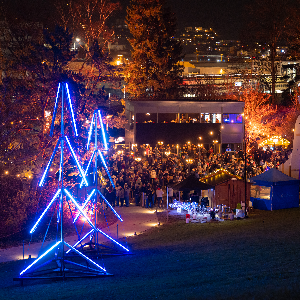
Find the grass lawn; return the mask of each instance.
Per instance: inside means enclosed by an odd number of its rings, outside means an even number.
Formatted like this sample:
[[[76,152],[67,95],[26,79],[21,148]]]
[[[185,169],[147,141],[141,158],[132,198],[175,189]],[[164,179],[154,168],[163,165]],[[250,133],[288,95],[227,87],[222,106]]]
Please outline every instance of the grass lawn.
[[[278,211],[253,211],[248,219],[204,224],[185,224],[185,220],[179,220],[164,224],[164,216],[160,215],[160,220],[163,225],[153,228],[141,235],[127,238],[127,242],[135,255],[131,255],[104,259],[106,269],[115,275],[112,277],[70,280],[63,282],[39,282],[35,281],[25,282],[23,286],[11,280],[23,269],[24,262],[20,261],[0,264],[0,299],[105,299],[286,299],[300,299],[300,221],[300,209],[289,209]]]

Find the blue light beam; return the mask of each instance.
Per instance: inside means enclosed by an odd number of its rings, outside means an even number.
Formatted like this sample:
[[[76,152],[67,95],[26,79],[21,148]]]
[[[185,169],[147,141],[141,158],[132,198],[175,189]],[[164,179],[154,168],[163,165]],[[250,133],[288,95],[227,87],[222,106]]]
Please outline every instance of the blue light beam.
[[[90,159],[87,167],[85,172],[85,176],[86,176],[91,162],[94,156],[95,152],[94,151]],[[82,179],[80,186],[80,189],[82,187],[84,180]]]
[[[79,170],[84,181],[86,185],[87,187],[88,185],[86,178],[82,169],[77,158],[73,149],[67,136],[65,136],[65,138],[68,144],[69,148],[76,163]]]
[[[81,209],[84,209],[85,207],[88,203],[93,195],[95,191],[95,188],[90,195],[88,197],[84,203],[81,207]],[[80,213],[78,213],[74,219],[73,223],[75,223],[78,218],[80,215]]]
[[[89,235],[95,230],[93,229],[92,229],[78,241],[72,246],[75,247],[79,244]],[[72,250],[70,249],[66,251],[66,255],[67,254]]]
[[[70,193],[65,189],[64,190],[68,196],[77,208],[87,221],[94,230],[99,232],[106,237],[118,245],[122,248],[129,252],[129,249],[128,249],[119,243],[111,237],[99,229],[94,226],[94,225],[84,212]]]
[[[102,154],[100,150],[98,148],[98,152],[104,166],[107,174],[113,187],[114,189],[115,187],[114,183],[111,177],[105,161]]]
[[[94,120],[94,113],[92,119],[92,120],[90,125],[88,138],[87,149],[88,151],[90,142],[91,139],[93,126]]]
[[[123,219],[121,217],[115,210],[104,196],[98,189],[98,192],[102,198],[111,209],[115,214],[120,221],[123,222]]]
[[[106,138],[105,131],[104,132],[104,127],[100,111],[98,109],[98,114],[100,121],[102,133],[104,145],[105,150],[107,151],[108,149]]]
[[[97,267],[105,272],[106,272],[106,270],[100,266],[95,262],[86,256],[81,252],[67,243],[68,242],[64,242],[66,246],[67,246],[74,251],[79,255],[81,256],[88,261]]]
[[[44,183],[46,176],[48,173],[50,166],[52,163],[54,157],[58,148],[58,147],[60,140],[61,139],[59,139],[52,154],[50,159],[45,170],[40,182],[39,181],[39,186],[42,187]]]
[[[76,125],[76,121],[75,120],[73,108],[70,95],[69,90],[67,82],[65,85],[66,87],[68,99],[68,102],[71,115],[72,123],[75,135],[77,138],[78,134]]]
[[[56,117],[57,109],[58,100],[59,96],[60,87],[60,83],[59,83],[57,92],[55,104],[53,114],[51,126],[50,133],[51,138],[53,135],[54,125]]]
[[[97,227],[97,231],[99,232],[109,239],[115,243],[128,252],[129,252],[129,249],[128,249],[119,243],[111,237],[99,229]]]
[[[34,232],[38,225],[41,220],[45,214],[49,209],[55,200],[59,195],[61,191],[61,189],[59,189],[54,196],[48,205],[39,218],[33,227],[30,232],[32,234]]]
[[[64,190],[68,196],[74,204],[78,210],[79,210],[81,214],[87,221],[94,230],[96,230],[96,227],[94,225],[85,213],[81,208],[77,202],[73,197],[68,191],[69,190],[64,189]]]
[[[28,270],[41,259],[45,256],[51,251],[58,246],[61,242],[62,241],[58,241],[58,242],[45,252],[31,264],[25,269],[20,273],[20,276],[26,272]]]

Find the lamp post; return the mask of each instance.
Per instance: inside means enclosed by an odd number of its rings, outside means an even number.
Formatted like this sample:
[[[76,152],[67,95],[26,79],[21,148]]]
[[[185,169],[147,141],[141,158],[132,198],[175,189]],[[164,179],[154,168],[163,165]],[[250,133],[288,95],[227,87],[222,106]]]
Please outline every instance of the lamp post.
[[[246,150],[247,146],[246,138],[245,125],[245,118],[244,120],[244,161],[245,159],[244,166],[244,177],[245,183],[244,181],[245,187],[245,217],[247,217],[247,154]]]
[[[186,161],[188,164],[188,173],[190,176],[190,166],[193,162],[193,159],[186,159]]]
[[[162,140],[161,142],[160,140],[158,143],[159,146],[162,146],[163,144]],[[163,157],[163,148],[161,151],[161,160]]]
[[[76,38],[74,42],[74,52],[76,49],[76,42],[79,43],[80,43],[80,38]]]

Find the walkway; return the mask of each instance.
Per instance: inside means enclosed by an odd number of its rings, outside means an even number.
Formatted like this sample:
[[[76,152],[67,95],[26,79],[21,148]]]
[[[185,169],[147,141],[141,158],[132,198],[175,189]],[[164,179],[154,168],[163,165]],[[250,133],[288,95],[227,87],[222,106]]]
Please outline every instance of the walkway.
[[[121,216],[124,221],[122,222],[119,221],[112,225],[108,228],[103,229],[103,231],[115,239],[118,239],[136,234],[140,234],[151,227],[158,225],[158,220],[154,209],[146,209],[139,206],[130,205],[130,207],[118,207],[116,210]],[[16,260],[23,259],[23,246],[22,246],[5,249],[0,249],[0,263],[10,261]],[[24,255],[25,259],[29,257],[30,254],[32,258],[37,257],[39,252],[41,248],[42,243],[33,243],[29,245],[27,243],[24,248]],[[77,242],[77,236],[70,236],[65,238],[66,242],[72,245]],[[103,243],[108,241],[108,239],[99,233],[99,243]],[[44,248],[46,249],[48,244],[54,243],[50,241],[44,243]]]

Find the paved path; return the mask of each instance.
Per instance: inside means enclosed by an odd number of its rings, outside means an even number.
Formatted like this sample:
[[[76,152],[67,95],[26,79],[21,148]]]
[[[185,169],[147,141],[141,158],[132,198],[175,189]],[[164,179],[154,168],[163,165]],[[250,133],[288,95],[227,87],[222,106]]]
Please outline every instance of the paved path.
[[[123,218],[123,222],[119,221],[112,225],[107,228],[103,229],[103,233],[104,232],[110,236],[115,239],[121,238],[141,233],[146,230],[158,224],[158,220],[154,209],[146,209],[138,206],[130,205],[130,207],[116,207],[116,211]],[[23,259],[23,246],[22,246],[5,249],[0,249],[0,263],[14,260]],[[37,257],[41,248],[42,243],[33,243],[29,245],[27,243],[24,248],[24,257],[28,258],[29,254],[33,258]],[[78,241],[77,236],[70,236],[65,238],[66,242],[72,245]],[[99,235],[99,243],[110,241],[107,238],[100,234]],[[54,243],[50,241],[49,242],[45,242],[43,247],[46,249],[48,244]]]

